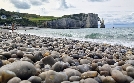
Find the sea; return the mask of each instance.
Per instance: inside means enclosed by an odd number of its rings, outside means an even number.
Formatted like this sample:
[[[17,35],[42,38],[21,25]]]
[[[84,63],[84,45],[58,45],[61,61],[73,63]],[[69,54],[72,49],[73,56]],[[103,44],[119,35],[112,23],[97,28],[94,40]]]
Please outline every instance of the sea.
[[[61,38],[74,39],[74,40],[85,41],[100,43],[105,43],[113,45],[120,45],[129,47],[133,48],[134,46],[134,27],[114,27],[109,28],[89,28],[73,29],[57,29],[43,28],[39,28],[27,30],[25,32],[24,28],[23,30],[15,30],[15,32],[22,34],[28,34],[35,35],[43,37]]]

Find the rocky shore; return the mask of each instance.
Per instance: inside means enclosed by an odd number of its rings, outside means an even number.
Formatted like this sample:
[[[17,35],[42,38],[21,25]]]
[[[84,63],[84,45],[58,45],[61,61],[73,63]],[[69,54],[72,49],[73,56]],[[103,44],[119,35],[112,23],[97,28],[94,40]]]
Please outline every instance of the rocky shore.
[[[134,83],[134,48],[131,48],[119,45],[113,45],[97,43],[67,39],[57,38],[41,37],[33,35],[25,34],[18,34],[14,32],[2,31],[0,31],[0,83]]]

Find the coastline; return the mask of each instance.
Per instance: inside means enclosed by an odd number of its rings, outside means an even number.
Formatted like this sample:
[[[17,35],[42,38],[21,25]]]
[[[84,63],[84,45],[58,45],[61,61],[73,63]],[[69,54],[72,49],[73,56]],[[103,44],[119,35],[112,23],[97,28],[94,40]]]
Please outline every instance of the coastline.
[[[133,55],[134,53],[134,49],[132,48],[127,47],[118,45],[102,44],[91,42],[85,41],[81,41],[70,39],[62,38],[40,37],[35,35],[23,34],[19,34],[15,32],[8,32],[8,30],[1,30],[1,37],[0,42],[1,48],[0,52],[1,56],[1,60],[2,64],[0,69],[0,73],[2,73],[11,76],[10,79],[5,79],[8,77],[4,77],[2,81],[9,82],[7,81],[15,80],[14,77],[17,76],[17,79],[20,79],[20,81],[24,81],[24,80],[32,82],[34,80],[41,82],[52,83],[74,83],[73,80],[77,83],[82,82],[92,82],[99,83],[100,80],[103,83],[109,82],[113,83],[117,82],[118,83],[123,83],[127,82],[130,83],[133,79],[133,75],[132,77],[130,73],[129,75],[129,70],[134,70],[133,65],[134,59]],[[18,69],[23,67],[24,71],[20,70],[16,70]],[[15,68],[14,65],[18,65]],[[19,65],[21,63],[25,63],[23,64]],[[8,73],[9,71],[13,73]],[[30,68],[30,70],[28,69],[26,68]],[[25,76],[26,74],[26,78],[24,78]],[[131,73],[134,73],[133,71]],[[6,71],[1,71],[4,70]],[[28,71],[30,72],[25,72]]]
[[[8,29],[4,29],[0,28],[0,32],[9,32],[9,30]]]

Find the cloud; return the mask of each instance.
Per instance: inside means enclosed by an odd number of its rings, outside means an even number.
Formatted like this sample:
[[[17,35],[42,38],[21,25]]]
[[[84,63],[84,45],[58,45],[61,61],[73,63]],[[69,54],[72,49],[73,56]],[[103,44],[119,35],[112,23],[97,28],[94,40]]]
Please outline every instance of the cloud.
[[[44,15],[48,13],[47,12],[45,8],[40,8],[39,13],[40,11],[40,15]]]
[[[88,0],[86,1],[95,2],[100,2],[111,1],[109,0]]]
[[[39,6],[43,4],[40,0],[30,0],[30,3],[35,6]]]
[[[59,9],[68,9],[69,8],[65,0],[61,0],[60,2],[60,6]]]
[[[49,1],[47,0],[30,0],[30,3],[35,6],[40,6],[44,4],[42,3],[49,3]]]
[[[74,6],[68,3],[68,5],[66,1],[67,0],[61,0],[60,3],[60,7],[58,9],[64,10],[70,8],[76,8]]]
[[[26,1],[22,0],[10,0],[10,1],[16,8],[21,9],[30,9],[32,5],[33,6],[40,6],[44,4],[42,3],[49,3],[49,0],[24,0]]]
[[[27,3],[27,2],[19,0],[10,0],[10,1],[16,8],[21,9],[30,9],[31,6],[29,6],[31,5]]]
[[[133,24],[134,22],[134,12],[133,11],[129,12],[125,12],[117,11],[118,12],[112,11],[114,12],[109,12],[109,15],[106,11],[106,13],[103,13],[99,14],[100,19],[101,18],[104,18],[105,22],[105,24],[117,24],[115,25],[119,24],[117,25],[122,24]]]
[[[49,0],[42,0],[40,1],[45,2],[49,3]]]

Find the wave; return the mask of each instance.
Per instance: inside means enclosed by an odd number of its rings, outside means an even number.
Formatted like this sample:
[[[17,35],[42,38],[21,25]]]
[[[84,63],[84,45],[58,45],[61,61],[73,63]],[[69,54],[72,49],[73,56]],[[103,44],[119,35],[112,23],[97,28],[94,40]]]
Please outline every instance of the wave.
[[[91,34],[85,35],[84,39],[85,38],[89,38],[94,39],[100,39],[103,35],[99,33],[93,33]]]
[[[134,47],[134,42],[133,44],[134,38],[134,28],[128,28],[118,29],[120,28],[116,29],[117,28],[113,29],[57,29],[59,30],[55,29],[48,29],[32,30],[26,30],[28,31],[18,30],[18,32],[25,34],[33,34],[38,36],[47,37],[63,38],[67,38],[76,39],[82,41],[90,41],[95,42],[106,43],[117,44],[121,44],[126,46],[130,46]]]
[[[65,37],[73,37],[73,35],[68,33],[61,33],[58,35]]]

